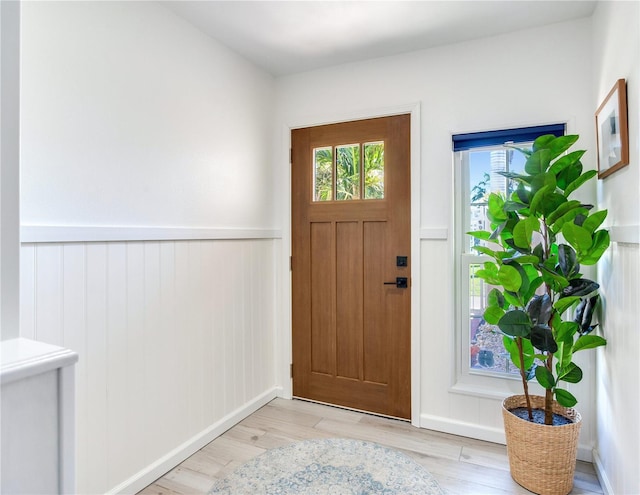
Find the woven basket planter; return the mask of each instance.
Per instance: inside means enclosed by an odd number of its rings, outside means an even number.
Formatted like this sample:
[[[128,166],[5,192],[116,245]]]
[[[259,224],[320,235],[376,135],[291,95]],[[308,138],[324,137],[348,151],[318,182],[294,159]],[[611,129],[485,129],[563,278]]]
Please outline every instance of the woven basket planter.
[[[551,426],[534,423],[521,419],[508,411],[520,407],[527,407],[524,394],[505,398],[502,408],[511,476],[518,484],[539,495],[567,495],[572,489],[576,463],[579,432],[582,420],[580,414],[572,408],[565,408],[554,402],[553,412],[569,418],[573,423],[560,426]],[[532,409],[544,409],[544,396],[530,396]]]

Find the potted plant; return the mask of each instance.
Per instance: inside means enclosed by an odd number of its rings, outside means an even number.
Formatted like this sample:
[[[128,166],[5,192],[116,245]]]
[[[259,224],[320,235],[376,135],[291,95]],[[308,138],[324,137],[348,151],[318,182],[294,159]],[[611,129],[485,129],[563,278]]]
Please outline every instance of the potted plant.
[[[573,408],[578,401],[561,383],[578,383],[584,373],[572,359],[577,352],[606,345],[605,339],[592,333],[595,327],[591,322],[598,299],[598,283],[581,276],[581,265],[595,265],[611,243],[608,231],[600,228],[607,215],[607,211],[593,211],[592,207],[571,196],[597,173],[593,170],[584,171],[580,160],[585,150],[566,152],[578,139],[577,135],[560,136],[546,135],[536,139],[531,149],[515,148],[526,155],[525,173],[502,172],[516,186],[508,197],[495,193],[489,194],[487,214],[492,230],[468,233],[483,241],[475,249],[491,258],[476,275],[495,288],[489,292],[484,318],[487,323],[497,325],[504,335],[503,342],[512,362],[519,369],[524,394],[507,398],[502,405],[512,478],[521,485],[538,494],[567,494],[572,490],[581,417]],[[528,382],[535,377],[545,390],[544,397],[530,396]],[[566,418],[563,425],[554,427],[554,414]],[[540,413],[541,419],[536,419],[536,410]]]

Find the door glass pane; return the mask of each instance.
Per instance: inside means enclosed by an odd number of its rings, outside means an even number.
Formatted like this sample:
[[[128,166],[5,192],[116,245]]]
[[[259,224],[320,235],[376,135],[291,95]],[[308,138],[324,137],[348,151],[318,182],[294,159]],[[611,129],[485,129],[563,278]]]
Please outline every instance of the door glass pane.
[[[347,200],[360,199],[360,144],[336,146],[336,200]]]
[[[314,201],[328,201],[332,200],[333,192],[333,183],[332,179],[333,173],[333,152],[332,147],[325,147],[323,148],[316,148],[313,150],[314,156]]]
[[[364,143],[364,182],[365,180],[364,195],[365,199],[384,199],[384,142]]]

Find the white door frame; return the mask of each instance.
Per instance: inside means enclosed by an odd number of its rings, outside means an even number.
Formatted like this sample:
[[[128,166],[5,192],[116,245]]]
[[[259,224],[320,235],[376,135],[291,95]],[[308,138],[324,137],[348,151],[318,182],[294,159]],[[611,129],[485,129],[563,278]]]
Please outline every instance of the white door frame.
[[[420,247],[421,162],[420,145],[421,141],[420,112],[420,102],[404,105],[337,114],[312,116],[301,122],[292,122],[284,126],[282,130],[281,155],[282,159],[282,174],[280,183],[286,185],[286,193],[282,195],[282,225],[284,226],[281,247],[280,272],[278,292],[282,297],[277,320],[275,348],[276,378],[279,388],[279,397],[292,398],[292,381],[290,373],[290,365],[292,361],[292,328],[291,311],[292,289],[289,259],[291,252],[291,168],[290,163],[291,129],[403,114],[411,114],[410,147],[411,165],[410,169],[411,191],[411,343],[411,421],[414,426],[419,426],[421,398],[421,350],[420,275],[421,270]]]

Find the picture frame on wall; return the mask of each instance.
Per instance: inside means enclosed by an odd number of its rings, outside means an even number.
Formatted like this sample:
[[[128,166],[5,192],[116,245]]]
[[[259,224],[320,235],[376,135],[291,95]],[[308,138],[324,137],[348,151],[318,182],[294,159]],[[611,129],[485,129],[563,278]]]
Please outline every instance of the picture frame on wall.
[[[626,79],[618,79],[615,84],[595,113],[598,167],[598,178],[603,179],[629,163],[629,145],[627,113]]]

